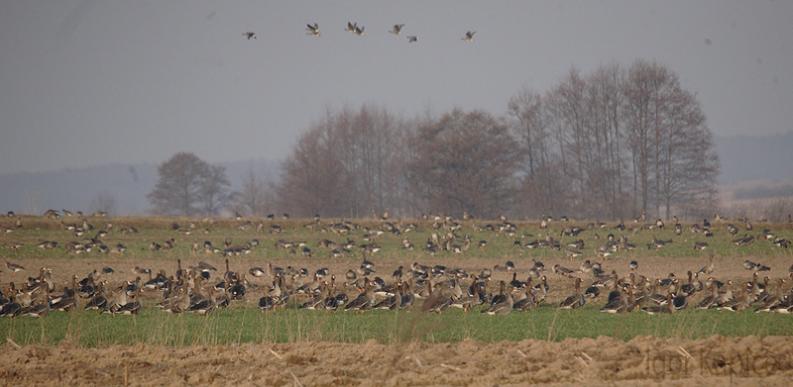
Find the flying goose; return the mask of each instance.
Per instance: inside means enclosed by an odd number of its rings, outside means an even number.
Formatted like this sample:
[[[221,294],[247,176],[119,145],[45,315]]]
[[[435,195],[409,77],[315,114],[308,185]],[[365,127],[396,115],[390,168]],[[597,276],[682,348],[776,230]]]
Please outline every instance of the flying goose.
[[[416,43],[418,40],[417,36],[413,35],[410,35],[406,37],[408,41],[408,43]]]
[[[470,31],[470,30],[466,32],[462,39],[463,41],[468,42],[472,42],[475,34],[476,34],[476,31]]]
[[[307,29],[306,27],[307,34],[317,37],[321,35],[320,29],[318,23],[314,22],[316,23],[311,24],[307,24]],[[288,219],[288,215],[284,214],[286,219],[287,217]]]
[[[389,32],[396,35],[399,35],[405,24],[395,24]]]
[[[359,36],[363,36],[364,34],[365,27],[356,25],[353,32],[357,35]]]

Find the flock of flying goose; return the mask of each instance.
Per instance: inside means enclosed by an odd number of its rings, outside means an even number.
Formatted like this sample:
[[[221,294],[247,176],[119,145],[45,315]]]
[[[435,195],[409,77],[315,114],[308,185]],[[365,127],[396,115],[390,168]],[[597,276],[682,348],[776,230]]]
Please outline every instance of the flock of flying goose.
[[[525,311],[544,305],[554,305],[563,309],[575,309],[590,303],[602,303],[599,310],[610,313],[625,313],[640,310],[650,314],[669,313],[688,308],[787,313],[793,312],[793,265],[786,277],[772,279],[760,274],[771,270],[768,265],[746,260],[742,266],[753,274],[749,282],[716,278],[713,261],[695,272],[687,271],[684,276],[671,273],[658,279],[640,273],[638,260],[631,260],[623,275],[606,269],[607,261],[583,260],[576,269],[554,263],[547,271],[544,262],[534,259],[528,268],[518,269],[514,262],[474,271],[440,265],[429,266],[415,262],[409,267],[398,266],[389,276],[377,272],[371,257],[379,251],[378,238],[388,234],[401,237],[419,228],[417,223],[392,222],[385,213],[376,226],[365,226],[347,221],[323,223],[318,216],[304,227],[344,237],[347,241],[319,240],[317,246],[348,256],[357,248],[364,257],[360,265],[345,272],[335,273],[325,267],[311,271],[307,268],[266,266],[251,267],[246,273],[230,270],[229,256],[248,254],[262,243],[257,238],[237,247],[227,239],[221,249],[206,240],[202,246],[195,242],[191,253],[225,256],[225,270],[221,272],[205,261],[184,268],[180,258],[173,274],[135,266],[136,280],[115,281],[111,266],[95,270],[82,277],[71,276],[71,282],[59,288],[54,282],[51,269],[43,267],[23,282],[12,282],[0,292],[0,315],[41,317],[51,311],[64,311],[79,307],[114,314],[136,314],[141,308],[142,295],[164,311],[175,313],[189,312],[204,314],[242,300],[252,299],[263,312],[289,306],[314,310],[417,309],[436,313],[451,308],[495,314]],[[114,227],[110,222],[98,230],[83,217],[81,223],[65,223],[62,214],[49,210],[46,217],[61,220],[62,227],[77,236],[91,235],[83,242],[73,241],[66,244],[69,253],[111,252],[124,253],[126,247],[119,243],[111,250],[101,241],[112,232],[137,233],[133,226]],[[458,253],[472,247],[470,235],[460,236],[463,224],[450,217],[425,217],[432,230],[423,250],[431,256],[441,252]],[[583,239],[574,239],[584,231],[606,228],[602,223],[590,223],[585,229],[573,226],[563,227],[560,236],[574,238],[564,246],[577,251],[583,250]],[[475,230],[517,237],[517,225],[502,217],[500,222],[475,225]],[[540,248],[561,249],[564,244],[549,234],[544,238],[524,242],[525,234],[515,241],[518,248]],[[607,252],[635,249],[625,236],[617,238],[610,234],[598,251]],[[312,255],[307,243],[277,239],[275,246],[295,254]],[[786,249],[790,243],[765,228],[758,238],[768,240]],[[265,230],[264,223],[256,224],[237,216],[238,226],[242,231],[255,227],[258,233]],[[176,239],[170,238],[162,243],[152,242],[148,249],[153,252],[175,247]],[[707,220],[689,227],[691,233],[712,232],[715,228]],[[186,236],[198,231],[195,225],[183,226],[175,223],[170,228]],[[13,278],[26,269],[21,265],[7,260],[5,267]],[[633,231],[664,228],[663,220],[641,226]],[[280,234],[284,228],[276,223],[270,215],[269,234]],[[753,242],[754,236],[747,235],[733,240],[737,247]],[[44,241],[37,246],[43,249],[58,248],[58,241]],[[647,248],[660,248],[672,242],[653,239]],[[412,252],[414,245],[404,237],[401,247]],[[739,234],[737,226],[728,223],[726,230],[733,235]],[[22,228],[20,218],[9,212],[16,228]],[[358,244],[350,237],[359,232],[365,243]],[[547,230],[553,218],[545,218],[539,226]],[[571,282],[574,290],[566,297],[561,297]],[[675,233],[679,235],[683,227],[675,220]],[[623,231],[627,229],[621,222],[612,229]],[[485,249],[488,241],[480,240],[476,245]],[[745,221],[744,227],[751,231],[752,225]]]
[[[355,22],[349,22],[349,20],[344,30],[358,36],[363,36],[365,33],[365,27]],[[318,23],[310,23],[306,25],[306,34],[312,36],[317,37],[321,37],[321,31]],[[402,33],[405,24],[394,24],[388,32],[398,36]],[[476,33],[476,31],[469,30],[463,35],[462,40],[466,42],[472,42]],[[247,31],[241,34],[248,40],[257,39],[257,35],[256,32],[251,31]],[[418,42],[418,37],[415,35],[407,35],[406,38],[409,44]]]

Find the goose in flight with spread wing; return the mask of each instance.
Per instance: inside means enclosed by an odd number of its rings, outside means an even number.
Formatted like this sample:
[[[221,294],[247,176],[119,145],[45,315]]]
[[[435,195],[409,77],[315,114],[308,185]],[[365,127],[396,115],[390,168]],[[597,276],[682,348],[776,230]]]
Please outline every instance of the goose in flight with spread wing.
[[[314,23],[312,24],[307,24],[307,29],[306,27],[307,34],[318,37],[321,35],[320,29],[318,23]]]

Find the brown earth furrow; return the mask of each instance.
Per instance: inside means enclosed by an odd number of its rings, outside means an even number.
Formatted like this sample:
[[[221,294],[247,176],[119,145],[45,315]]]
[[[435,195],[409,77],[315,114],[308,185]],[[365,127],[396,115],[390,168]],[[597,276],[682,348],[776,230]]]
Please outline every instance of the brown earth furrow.
[[[138,345],[125,347],[81,348],[66,343],[56,346],[27,346],[17,349],[9,344],[3,345],[0,366],[0,385],[27,385],[294,385],[317,386],[360,385],[402,386],[407,385],[524,385],[533,383],[607,385],[663,384],[668,385],[698,384],[721,385],[791,385],[793,381],[793,337],[752,337],[732,338],[715,336],[700,340],[689,340],[640,337],[626,342],[606,337],[594,339],[570,339],[559,342],[528,341],[489,343],[466,341],[450,344],[412,343],[399,345],[370,342],[359,344],[320,342],[283,344],[248,344],[237,346],[177,347]]]

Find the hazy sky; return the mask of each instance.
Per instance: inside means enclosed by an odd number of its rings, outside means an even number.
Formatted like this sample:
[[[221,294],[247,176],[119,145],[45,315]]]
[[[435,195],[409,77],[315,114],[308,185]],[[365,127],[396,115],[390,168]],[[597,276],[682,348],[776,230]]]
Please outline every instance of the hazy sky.
[[[497,114],[505,112],[508,98],[525,85],[543,91],[561,78],[573,65],[584,71],[613,62],[629,65],[636,58],[654,59],[677,71],[685,87],[699,94],[714,134],[779,133],[793,128],[793,1],[413,1],[222,1],[0,0],[0,173],[47,170],[116,162],[160,162],[176,151],[189,150],[210,161],[284,157],[299,133],[329,109],[372,102],[411,116],[429,109],[436,114],[453,107],[481,108]],[[342,30],[348,19],[366,26],[366,35],[360,38]],[[322,38],[306,36],[304,29],[307,22],[319,22]],[[393,23],[406,23],[402,37],[386,33]],[[468,45],[460,39],[467,29],[477,30],[475,41]],[[241,34],[248,30],[257,32],[259,39],[247,41]],[[404,35],[418,35],[418,44],[408,44]]]

